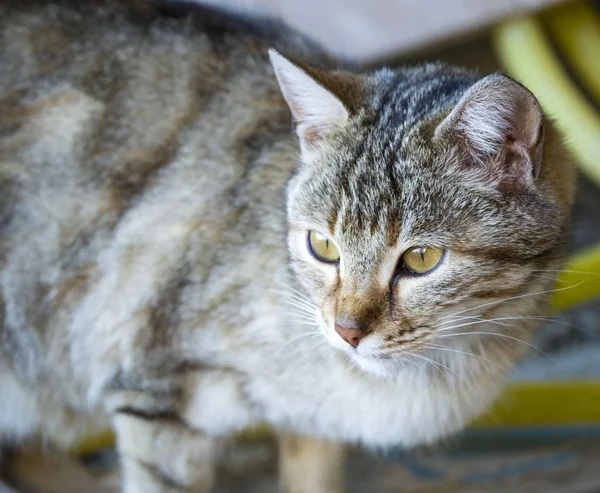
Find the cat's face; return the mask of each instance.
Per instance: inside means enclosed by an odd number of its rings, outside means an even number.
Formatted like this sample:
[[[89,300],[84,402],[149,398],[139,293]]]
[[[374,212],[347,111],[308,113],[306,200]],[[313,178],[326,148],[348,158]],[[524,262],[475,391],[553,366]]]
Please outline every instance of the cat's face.
[[[541,175],[541,114],[536,101],[526,89],[503,76],[494,76],[477,83],[472,74],[446,67],[429,68],[395,73],[386,71],[361,79],[362,96],[350,104],[337,105],[341,100],[325,89],[322,79],[314,95],[309,80],[285,66],[278,71],[279,81],[298,124],[302,165],[288,186],[289,253],[294,274],[309,295],[314,308],[304,306],[332,345],[345,353],[362,369],[382,375],[393,375],[409,361],[428,357],[430,352],[459,351],[466,333],[479,337],[468,343],[501,345],[530,331],[534,317],[543,306],[554,276],[539,271],[556,269],[560,261],[566,218]],[[482,319],[492,319],[492,327],[500,336],[479,333],[491,329]],[[513,330],[517,317],[527,317]],[[519,351],[512,347],[509,360]]]

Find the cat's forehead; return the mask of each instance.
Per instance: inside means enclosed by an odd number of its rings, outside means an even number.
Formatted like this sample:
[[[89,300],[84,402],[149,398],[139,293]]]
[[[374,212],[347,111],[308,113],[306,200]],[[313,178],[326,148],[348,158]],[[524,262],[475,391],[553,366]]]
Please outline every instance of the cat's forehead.
[[[451,157],[435,146],[432,141],[431,119],[449,111],[478,76],[472,73],[439,64],[403,70],[377,72],[371,79],[371,90],[366,109],[353,123],[330,155],[324,158],[328,169],[324,169],[325,182],[340,196],[333,202],[338,213],[342,213],[341,226],[343,231],[362,230],[373,234],[383,228],[394,237],[399,223],[405,218],[417,229],[421,222],[435,220],[449,199],[463,192],[459,177],[448,172]]]
[[[371,254],[396,244],[403,235],[411,239],[431,235],[443,235],[444,231],[455,228],[461,217],[461,209],[467,209],[473,198],[459,176],[450,172],[451,156],[433,144],[430,122],[441,114],[447,113],[479,76],[470,72],[443,65],[431,65],[417,68],[393,71],[387,70],[375,72],[368,81],[369,88],[364,109],[318,159],[316,165],[311,167],[309,175],[301,194],[306,200],[305,212],[328,229],[331,234],[343,242],[347,240],[356,250]]]
[[[366,80],[364,106],[371,118],[370,125],[386,135],[389,139],[396,140],[416,125],[452,108],[460,98],[481,76],[471,71],[440,63],[393,70],[381,70],[374,73]]]
[[[439,235],[452,226],[448,218],[449,213],[458,219],[461,209],[470,201],[468,194],[458,179],[453,179],[452,175],[444,172],[443,156],[437,155],[430,149],[424,147],[415,151],[394,147],[376,139],[357,140],[353,143],[341,147],[313,174],[303,192],[308,200],[306,210],[335,237],[340,241],[347,242],[362,251],[380,250],[396,245],[402,237],[424,239],[433,234]]]

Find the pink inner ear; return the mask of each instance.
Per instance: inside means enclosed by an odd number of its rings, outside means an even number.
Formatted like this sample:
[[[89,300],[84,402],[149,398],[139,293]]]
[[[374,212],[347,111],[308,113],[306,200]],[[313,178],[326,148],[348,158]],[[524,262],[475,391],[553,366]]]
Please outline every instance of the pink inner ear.
[[[293,116],[302,152],[306,151],[335,127],[340,124],[348,118],[348,111],[340,99],[306,71],[293,63],[274,50],[269,51],[272,64],[283,95]]]
[[[466,153],[476,163],[487,168],[491,175],[495,177],[503,189],[520,188],[532,182],[537,175],[541,156],[543,116],[539,105],[533,94],[522,85],[503,75],[494,74],[479,81],[467,91],[458,104],[436,130],[436,139],[443,135],[450,135],[459,138]]]

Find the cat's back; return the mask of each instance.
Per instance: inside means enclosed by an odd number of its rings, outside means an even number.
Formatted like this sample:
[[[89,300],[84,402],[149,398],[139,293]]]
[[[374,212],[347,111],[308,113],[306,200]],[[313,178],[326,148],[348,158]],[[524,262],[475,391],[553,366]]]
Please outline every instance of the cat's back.
[[[267,48],[282,37],[282,28],[271,22],[249,21],[201,6],[190,12],[178,3],[165,14],[158,9],[137,9],[118,1],[79,2],[70,0],[52,1],[0,1],[0,135],[3,155],[12,152],[20,155],[29,172],[44,160],[44,176],[64,171],[65,157],[76,163],[90,184],[98,182],[128,192],[165,164],[185,129],[193,127],[200,117],[222,116],[212,126],[230,127],[244,113],[252,113],[252,103],[267,95],[277,107],[279,100],[266,58]]]
[[[294,161],[276,158],[283,142],[292,142],[289,117],[267,62],[267,47],[291,45],[307,55],[313,48],[276,23],[238,19],[202,6],[190,14],[183,3],[165,13],[157,9],[138,9],[117,1],[80,2],[73,0],[52,1],[0,1],[0,273],[4,347],[31,377],[42,375],[45,355],[65,362],[78,351],[75,326],[90,332],[92,323],[109,330],[145,310],[153,318],[150,300],[158,301],[168,286],[190,284],[184,278],[193,271],[197,282],[205,280],[220,253],[224,234],[248,242],[256,224],[272,208]],[[85,364],[85,350],[75,355]],[[64,376],[73,372],[65,367]]]

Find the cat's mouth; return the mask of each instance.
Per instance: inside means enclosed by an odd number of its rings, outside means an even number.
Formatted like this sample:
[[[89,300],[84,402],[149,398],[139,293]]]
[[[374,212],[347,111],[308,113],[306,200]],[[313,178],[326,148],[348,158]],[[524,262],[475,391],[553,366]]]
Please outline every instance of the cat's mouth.
[[[399,370],[409,366],[419,354],[425,350],[420,337],[416,337],[411,340],[403,341],[403,345],[394,350],[384,348],[380,337],[375,333],[368,334],[361,339],[359,344],[354,345],[342,339],[333,328],[328,327],[325,334],[329,344],[347,356],[353,364],[361,370],[378,376],[388,378],[398,374]]]
[[[350,360],[360,370],[370,374],[385,378],[391,378],[398,375],[401,370],[410,366],[411,359],[399,352],[393,354],[378,352],[367,352],[358,348],[351,348],[346,352],[349,354]]]

